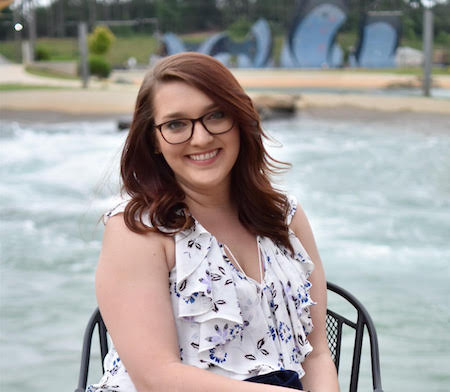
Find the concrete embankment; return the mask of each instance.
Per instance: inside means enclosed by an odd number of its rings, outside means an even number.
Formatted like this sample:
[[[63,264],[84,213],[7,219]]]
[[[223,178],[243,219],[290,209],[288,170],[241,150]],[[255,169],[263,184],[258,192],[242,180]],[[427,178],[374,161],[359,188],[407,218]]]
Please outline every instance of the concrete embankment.
[[[359,94],[355,93],[349,94],[317,93],[287,94],[264,92],[260,93],[249,92],[264,119],[281,114],[292,114],[297,111],[308,108],[329,108],[350,107],[371,110],[392,112],[397,111],[444,114],[450,115],[450,101],[446,99],[440,99],[412,96],[402,96]],[[81,89],[59,90],[42,90],[10,91],[1,93],[0,111],[14,111],[18,112],[27,111],[57,112],[63,114],[79,116],[116,116],[131,115],[133,111],[137,92],[137,88],[129,88],[125,89],[105,89],[85,90]]]
[[[415,96],[384,94],[378,89],[385,89],[396,83],[418,83],[417,76],[376,73],[326,71],[272,70],[233,70],[234,74],[253,99],[263,119],[286,115],[291,115],[305,110],[316,109],[335,111],[348,108],[370,111],[399,112],[450,115],[450,100]],[[38,113],[46,113],[48,118],[78,117],[82,118],[105,117],[117,119],[132,115],[139,85],[145,72],[116,72],[108,82],[92,82],[90,89],[82,89],[79,82],[50,79],[27,74],[18,65],[1,65],[8,68],[9,73],[0,72],[0,83],[20,83],[61,87],[57,89],[24,90],[0,91],[0,117],[5,118],[13,118],[20,119],[35,116],[45,118]],[[450,76],[444,75],[435,78],[435,82],[441,87],[450,88]],[[313,92],[307,92],[313,88],[318,88]]]

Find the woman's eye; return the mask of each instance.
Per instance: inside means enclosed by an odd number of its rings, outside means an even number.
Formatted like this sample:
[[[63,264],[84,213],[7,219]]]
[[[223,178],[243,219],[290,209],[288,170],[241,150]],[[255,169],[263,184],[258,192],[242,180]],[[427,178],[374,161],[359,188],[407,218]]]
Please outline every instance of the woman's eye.
[[[179,130],[184,128],[187,126],[187,122],[183,121],[175,120],[177,121],[172,121],[166,124],[167,129],[172,130]]]
[[[225,117],[225,113],[222,111],[216,111],[211,113],[205,118],[208,120],[219,120],[224,118]]]

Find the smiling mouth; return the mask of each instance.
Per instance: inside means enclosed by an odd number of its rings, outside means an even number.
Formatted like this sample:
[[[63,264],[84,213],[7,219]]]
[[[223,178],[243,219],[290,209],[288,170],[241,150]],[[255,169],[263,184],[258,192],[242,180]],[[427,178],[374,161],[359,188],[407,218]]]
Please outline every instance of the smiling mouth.
[[[217,149],[215,150],[210,152],[199,154],[195,154],[189,155],[189,158],[196,161],[205,161],[214,158],[219,153],[219,149]]]

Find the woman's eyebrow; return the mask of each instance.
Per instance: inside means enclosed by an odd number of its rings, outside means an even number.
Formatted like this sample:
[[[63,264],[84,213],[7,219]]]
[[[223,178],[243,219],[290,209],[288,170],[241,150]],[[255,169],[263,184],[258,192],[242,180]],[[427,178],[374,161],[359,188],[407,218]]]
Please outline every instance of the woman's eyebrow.
[[[163,116],[162,121],[163,122],[168,121],[174,119],[187,119],[191,118],[185,112],[177,111],[178,112],[169,113]],[[220,108],[218,107],[220,106],[213,102],[209,104],[203,108],[202,113],[205,114],[214,109]]]

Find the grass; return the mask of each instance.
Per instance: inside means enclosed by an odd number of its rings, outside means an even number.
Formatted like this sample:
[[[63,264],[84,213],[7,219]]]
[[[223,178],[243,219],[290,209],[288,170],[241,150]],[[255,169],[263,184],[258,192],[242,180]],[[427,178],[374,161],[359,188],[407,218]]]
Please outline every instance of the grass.
[[[278,35],[274,37],[273,38],[273,46],[272,50],[274,61],[275,66],[279,66],[280,61],[281,57],[281,53],[285,38],[283,35]]]
[[[186,34],[182,36],[183,41],[193,44],[199,45],[200,44],[205,40],[211,36],[215,34],[216,33],[204,32],[198,32],[196,33]]]
[[[120,68],[124,67],[130,57],[135,57],[138,64],[145,65],[149,63],[149,57],[158,51],[158,45],[156,40],[153,36],[142,34],[122,37],[118,35],[106,57],[108,61],[112,64],[113,68]],[[51,60],[60,61],[79,61],[78,43],[76,38],[41,38],[37,40],[37,45],[48,50],[50,54]],[[390,69],[352,69],[351,72],[376,72],[420,75],[423,71],[419,68],[392,68]],[[356,48],[358,38],[356,33],[340,32],[337,37],[337,41],[343,49],[348,51],[350,47]],[[17,61],[18,53],[17,42],[13,41],[4,41],[0,43],[0,54],[14,61]],[[273,57],[276,65],[279,61],[280,55],[284,38],[283,34],[274,35]],[[181,36],[188,42],[198,44],[204,40],[210,33],[197,33]],[[401,45],[410,46],[416,48],[421,48],[421,40],[410,41],[402,40]],[[443,68],[434,67],[433,74],[438,75],[449,75],[450,71],[449,67]],[[53,73],[47,72],[43,74],[39,71],[29,71],[40,76],[62,77]],[[433,46],[437,50],[445,48],[437,43]]]
[[[22,61],[21,60],[21,54],[19,44],[14,41],[1,41],[0,44],[0,54],[11,61],[18,62]]]
[[[148,64],[149,58],[151,54],[157,52],[157,43],[155,38],[149,35],[136,35],[128,37],[117,37],[106,57],[114,67],[123,67],[130,57],[135,57],[139,64]],[[79,55],[78,42],[76,38],[39,38],[37,41],[37,46],[47,49],[50,55],[51,61],[79,61]],[[4,41],[0,43],[0,54],[13,61],[18,61],[17,50],[18,43],[11,41]]]
[[[47,49],[50,55],[51,60],[58,61],[70,61],[77,60],[79,56],[78,42],[76,38],[41,38],[37,40],[37,46]]]
[[[45,90],[62,89],[63,87],[52,86],[38,85],[25,84],[13,83],[0,83],[0,91],[2,92],[22,90]],[[68,87],[64,87],[65,90]]]
[[[122,67],[126,65],[127,60],[131,57],[136,58],[138,64],[148,64],[150,55],[157,52],[157,41],[153,36],[147,35],[134,35],[136,36],[124,37],[117,37],[106,57],[109,62],[115,67]]]
[[[35,68],[32,66],[28,66],[24,69],[30,74],[43,77],[56,78],[68,80],[79,80],[79,78],[74,76],[71,76],[66,74],[43,69]]]

